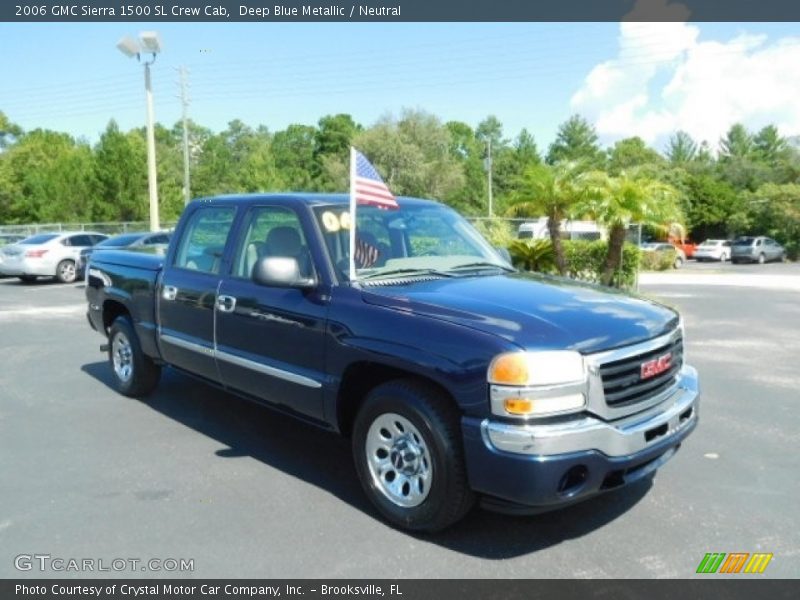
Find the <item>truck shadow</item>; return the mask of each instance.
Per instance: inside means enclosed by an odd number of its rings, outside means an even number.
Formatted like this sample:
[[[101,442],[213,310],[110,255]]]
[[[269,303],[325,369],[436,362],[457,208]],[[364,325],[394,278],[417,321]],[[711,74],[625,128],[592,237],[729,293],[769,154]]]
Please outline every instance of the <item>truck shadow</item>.
[[[158,389],[142,404],[227,446],[215,454],[221,458],[248,456],[327,491],[362,512],[383,523],[361,490],[352,461],[349,441],[335,434],[323,431],[278,412],[269,410],[170,369],[165,369]],[[609,523],[630,509],[642,499],[652,485],[649,478],[625,488],[561,510],[536,516],[516,517],[501,515],[476,508],[462,521],[445,532],[433,535],[415,535],[421,542],[434,544],[475,557],[499,560],[511,558],[548,548],[569,539],[579,538]],[[85,364],[81,370],[113,390],[113,382],[107,362]]]

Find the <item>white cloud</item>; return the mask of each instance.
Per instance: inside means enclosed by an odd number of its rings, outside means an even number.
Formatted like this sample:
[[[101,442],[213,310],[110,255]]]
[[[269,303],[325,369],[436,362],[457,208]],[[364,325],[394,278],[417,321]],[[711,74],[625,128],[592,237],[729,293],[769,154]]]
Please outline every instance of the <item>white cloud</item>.
[[[785,38],[773,41],[762,35],[743,34],[726,41],[700,41],[700,27],[684,23],[647,23],[623,22],[620,26],[617,56],[594,67],[571,100],[572,108],[594,122],[598,132],[605,142],[635,135],[659,146],[676,130],[684,129],[698,140],[707,140],[713,147],[733,123],[742,122],[753,130],[774,122],[783,135],[797,135],[800,131],[800,38]]]

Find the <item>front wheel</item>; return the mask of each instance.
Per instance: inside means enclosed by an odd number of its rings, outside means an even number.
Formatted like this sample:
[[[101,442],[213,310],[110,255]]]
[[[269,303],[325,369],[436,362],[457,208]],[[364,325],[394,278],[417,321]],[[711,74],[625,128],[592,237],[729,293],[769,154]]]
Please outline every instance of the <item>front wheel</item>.
[[[108,351],[116,386],[119,392],[130,397],[140,397],[148,395],[157,386],[160,376],[160,367],[153,362],[148,356],[143,353],[136,333],[128,317],[118,317],[113,323],[109,331],[109,338]]]
[[[766,260],[765,254],[764,253],[760,253],[758,257],[758,264],[765,264]]]
[[[450,399],[433,387],[413,380],[397,380],[380,385],[369,393],[357,415],[352,438],[355,465],[362,485],[369,498],[383,516],[394,525],[413,531],[430,532],[439,531],[461,519],[470,509],[474,501],[474,495],[468,486],[459,423],[459,414]]]
[[[676,258],[673,265],[675,269],[679,269],[682,267],[684,260],[679,256],[680,257],[676,257]]]
[[[71,260],[63,260],[58,263],[56,270],[56,277],[60,283],[72,283],[76,280],[77,272],[75,262]]]

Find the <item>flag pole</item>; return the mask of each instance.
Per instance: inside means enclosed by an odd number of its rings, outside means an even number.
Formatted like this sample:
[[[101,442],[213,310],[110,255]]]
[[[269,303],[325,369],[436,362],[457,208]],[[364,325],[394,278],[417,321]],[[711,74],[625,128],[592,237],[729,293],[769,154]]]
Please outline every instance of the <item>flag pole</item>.
[[[355,187],[356,165],[356,150],[351,145],[350,150],[350,186],[349,209],[350,218],[349,239],[349,278],[351,282],[356,282],[355,252],[356,242],[356,200]]]

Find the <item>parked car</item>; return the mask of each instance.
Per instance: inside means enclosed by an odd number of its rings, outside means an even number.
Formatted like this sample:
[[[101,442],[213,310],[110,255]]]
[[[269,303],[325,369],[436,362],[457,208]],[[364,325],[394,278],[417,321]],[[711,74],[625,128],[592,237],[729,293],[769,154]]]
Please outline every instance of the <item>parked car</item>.
[[[85,248],[81,250],[77,266],[77,277],[82,278],[85,274],[85,268],[94,252],[109,250],[126,250],[150,252],[157,254],[164,254],[168,246],[171,233],[163,232],[134,232],[117,235],[109,238],[92,247]]]
[[[164,257],[132,252],[98,251],[89,265],[86,289],[88,323],[104,337],[113,385],[124,395],[141,398],[155,389],[165,364],[351,439],[356,471],[365,492],[381,515],[399,528],[437,532],[464,517],[479,496],[484,507],[521,514],[558,508],[648,477],[672,457],[698,422],[699,392],[697,374],[683,359],[684,330],[678,312],[656,302],[583,284],[515,271],[466,220],[445,205],[420,199],[398,198],[398,210],[359,206],[353,282],[349,276],[349,197],[344,194],[275,194],[207,198],[187,205]]]
[[[24,239],[27,236],[16,234],[0,234],[0,248],[16,243]],[[2,265],[3,259],[3,254],[0,250],[0,265]],[[4,274],[0,269],[0,278],[8,277],[8,275]]]
[[[783,261],[786,255],[785,249],[777,242],[768,237],[760,236],[752,237],[751,236],[737,238],[732,244],[731,263],[752,262],[756,262],[760,264],[772,261]]]
[[[654,243],[643,243],[640,247],[643,251],[648,252],[668,253],[671,256],[673,256],[672,263],[673,267],[677,269],[681,267],[686,262],[686,256],[683,250],[669,243],[659,242]]]
[[[671,238],[667,241],[681,252],[683,257],[684,261],[688,258],[693,258],[697,248],[697,245],[693,242],[684,239],[676,238]]]
[[[694,257],[698,262],[709,261],[715,260],[723,262],[731,259],[731,243],[729,240],[709,239],[700,244],[696,249]]]
[[[12,244],[17,243],[23,240],[27,236],[19,234],[0,234],[0,247],[6,246]]]
[[[0,249],[2,260],[0,264],[0,272],[9,276],[16,276],[25,283],[33,283],[39,276],[56,277],[61,283],[71,283],[77,279],[77,265],[81,250],[95,245],[109,237],[97,232],[80,232],[60,232],[35,234],[17,243]]]

